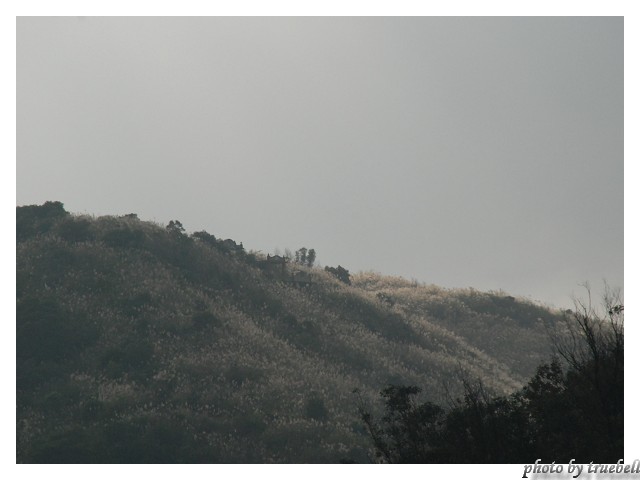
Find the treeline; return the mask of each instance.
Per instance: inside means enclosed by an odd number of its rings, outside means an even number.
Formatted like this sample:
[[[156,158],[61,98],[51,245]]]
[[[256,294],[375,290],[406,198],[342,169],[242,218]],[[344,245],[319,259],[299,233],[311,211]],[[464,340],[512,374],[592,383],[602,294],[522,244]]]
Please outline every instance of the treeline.
[[[450,400],[447,410],[431,402],[417,402],[421,389],[416,386],[389,386],[381,391],[385,413],[377,420],[361,399],[358,410],[373,443],[375,454],[374,461],[388,463],[531,463],[539,458],[546,463],[567,463],[574,458],[577,463],[601,462],[614,463],[624,456],[624,357],[623,306],[609,298],[606,303],[606,316],[599,316],[589,305],[579,304],[576,312],[567,312],[565,331],[554,333],[552,338],[557,354],[550,362],[540,365],[536,373],[522,389],[508,396],[491,397],[480,380],[473,381],[463,375],[459,376],[464,388],[464,397]]]

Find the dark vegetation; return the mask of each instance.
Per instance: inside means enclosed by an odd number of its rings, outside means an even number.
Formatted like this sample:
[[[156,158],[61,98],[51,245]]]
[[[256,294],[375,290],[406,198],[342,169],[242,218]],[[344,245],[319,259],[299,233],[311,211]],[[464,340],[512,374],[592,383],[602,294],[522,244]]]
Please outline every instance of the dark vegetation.
[[[325,267],[325,270],[347,285],[351,285],[351,281],[349,271],[343,267],[339,265],[338,267],[328,267],[330,266]]]
[[[619,302],[609,302],[606,309],[608,318],[602,318],[592,309],[583,305],[565,321],[569,336],[555,332],[553,337],[558,356],[539,366],[535,374],[523,388],[507,396],[491,397],[480,380],[473,381],[461,375],[464,392],[462,397],[450,401],[447,410],[429,401],[420,402],[416,399],[421,390],[415,386],[390,386],[381,391],[385,414],[377,421],[364,403],[360,401],[360,415],[371,437],[377,460],[389,463],[529,463],[539,458],[545,463],[588,463],[595,460],[600,463],[615,463],[624,456],[624,362],[623,307]]]
[[[563,323],[561,314],[499,292],[485,293],[469,290],[448,290],[370,273],[352,275],[343,267],[314,268],[316,251],[302,248],[292,255],[268,258],[245,249],[243,244],[202,231],[189,234],[177,219],[164,226],[142,221],[135,214],[99,217],[70,215],[59,201],[16,209],[17,243],[16,287],[17,291],[16,346],[17,462],[80,462],[307,462],[370,461],[371,438],[360,420],[351,390],[357,388],[362,403],[373,405],[383,385],[421,385],[433,406],[420,411],[425,418],[450,418],[442,409],[454,398],[463,398],[448,410],[464,417],[470,382],[450,382],[457,372],[483,380],[480,398],[487,409],[497,397],[509,405],[551,350],[545,325],[563,329],[557,338],[581,345],[578,334]],[[567,350],[573,343],[557,345],[577,356],[566,356],[561,391],[569,392],[568,382],[586,382],[578,373],[582,350]],[[395,404],[419,405],[411,387],[406,390],[388,390]],[[560,382],[556,367],[549,366],[543,383]],[[597,427],[616,435],[617,423],[602,420]],[[559,414],[553,399],[535,404]],[[585,396],[585,401],[611,396],[603,390],[601,396]],[[429,426],[434,436],[441,435],[443,428]],[[574,398],[568,392],[558,404]],[[598,364],[599,375],[610,370]]]

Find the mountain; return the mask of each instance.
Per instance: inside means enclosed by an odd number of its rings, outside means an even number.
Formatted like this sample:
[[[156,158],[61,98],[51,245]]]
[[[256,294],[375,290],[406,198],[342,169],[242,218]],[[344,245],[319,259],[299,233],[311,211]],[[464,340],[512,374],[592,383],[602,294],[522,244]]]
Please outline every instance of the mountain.
[[[17,462],[116,463],[212,462],[310,462],[367,461],[371,444],[357,413],[354,389],[364,402],[376,403],[380,390],[389,384],[421,385],[424,398],[439,404],[462,393],[459,376],[479,377],[492,392],[505,394],[519,389],[551,352],[545,326],[557,322],[562,314],[502,292],[446,289],[373,273],[349,274],[344,267],[323,269],[246,251],[242,244],[204,232],[186,233],[178,220],[164,226],[139,220],[135,214],[97,217],[69,214],[60,201],[16,208],[17,369]]]

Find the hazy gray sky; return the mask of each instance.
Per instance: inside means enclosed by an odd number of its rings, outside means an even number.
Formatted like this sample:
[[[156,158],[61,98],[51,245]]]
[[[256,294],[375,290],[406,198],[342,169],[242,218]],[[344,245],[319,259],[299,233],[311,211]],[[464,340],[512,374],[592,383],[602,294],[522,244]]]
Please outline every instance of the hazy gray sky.
[[[315,247],[321,265],[342,265],[353,272],[370,269],[449,287],[495,288],[559,306],[570,306],[569,296],[585,281],[623,287],[623,21],[621,17],[488,18],[19,18],[17,24],[17,205],[59,200],[72,212],[100,214],[137,213],[141,218],[165,223],[178,218],[189,231],[201,230],[243,242],[246,248],[270,252],[277,248]]]

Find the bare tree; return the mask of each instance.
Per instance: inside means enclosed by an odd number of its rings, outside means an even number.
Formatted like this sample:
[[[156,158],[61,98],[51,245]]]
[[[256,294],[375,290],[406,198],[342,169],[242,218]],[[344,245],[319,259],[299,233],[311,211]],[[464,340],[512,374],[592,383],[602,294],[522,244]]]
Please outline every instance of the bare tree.
[[[554,349],[567,363],[569,367],[577,371],[582,371],[592,365],[596,371],[603,358],[611,356],[615,362],[623,360],[624,336],[624,307],[620,291],[611,289],[606,283],[601,310],[593,306],[589,284],[584,284],[587,295],[587,300],[574,298],[574,311],[567,310],[563,317],[562,330],[554,329],[548,330]]]
[[[595,393],[593,414],[598,416],[612,442],[617,438],[616,429],[621,428],[622,422],[619,413],[623,411],[624,393],[624,309],[622,296],[619,290],[613,290],[606,283],[601,308],[593,306],[589,284],[584,285],[587,295],[585,300],[574,298],[574,310],[565,312],[561,329],[549,329],[550,339],[557,354],[567,362],[568,372],[576,372],[579,378],[584,379],[588,382],[591,390]]]

